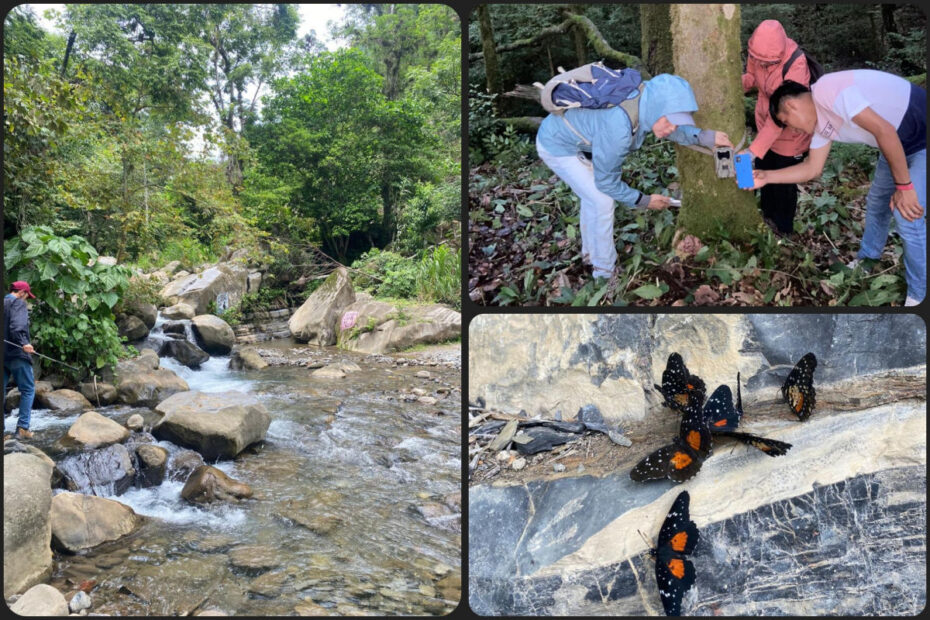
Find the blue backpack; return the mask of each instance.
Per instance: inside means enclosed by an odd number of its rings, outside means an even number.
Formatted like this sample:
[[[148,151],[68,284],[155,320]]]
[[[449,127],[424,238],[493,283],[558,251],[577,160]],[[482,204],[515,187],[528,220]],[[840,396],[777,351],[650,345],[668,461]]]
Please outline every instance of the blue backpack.
[[[601,62],[587,64],[567,72],[559,67],[560,73],[552,78],[544,85],[538,82],[534,84],[540,91],[540,100],[542,105],[548,112],[561,115],[568,109],[577,108],[599,109],[617,106],[622,107],[629,117],[635,134],[638,124],[638,100],[643,88],[643,81],[640,72],[630,68],[615,70],[608,68]]]

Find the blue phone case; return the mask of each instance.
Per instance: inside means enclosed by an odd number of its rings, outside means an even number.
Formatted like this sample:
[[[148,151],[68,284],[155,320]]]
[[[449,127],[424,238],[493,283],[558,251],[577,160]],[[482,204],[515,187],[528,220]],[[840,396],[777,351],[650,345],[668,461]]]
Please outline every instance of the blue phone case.
[[[735,156],[735,168],[738,187],[744,189],[751,188],[754,184],[752,166],[751,155],[747,154],[739,154]]]

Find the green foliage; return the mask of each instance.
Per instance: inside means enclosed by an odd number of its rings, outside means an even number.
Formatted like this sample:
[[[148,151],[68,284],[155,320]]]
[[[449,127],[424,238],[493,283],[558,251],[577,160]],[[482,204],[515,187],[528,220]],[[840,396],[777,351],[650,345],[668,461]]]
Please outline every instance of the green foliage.
[[[461,251],[445,245],[440,245],[425,251],[419,261],[416,279],[417,298],[423,301],[436,302],[449,304],[457,308],[461,306]]]
[[[427,246],[442,241],[444,233],[454,238],[458,237],[459,228],[443,227],[444,223],[455,222],[460,216],[461,194],[461,184],[447,183],[434,184],[422,182],[420,183],[402,183],[399,198],[401,206],[397,223],[397,236],[392,246],[395,251],[404,254],[411,254],[423,249]]]
[[[78,236],[58,237],[49,227],[38,226],[24,228],[19,236],[4,245],[4,276],[7,283],[19,279],[28,281],[37,299],[31,315],[32,339],[38,351],[93,373],[107,365],[114,364],[123,352],[114,318],[113,309],[128,289],[130,272],[126,266],[109,266],[96,261],[97,251],[84,239]]]
[[[144,277],[138,275],[134,275],[129,279],[127,287],[114,311],[117,314],[141,304],[148,304],[157,305],[160,303],[159,292],[161,287],[156,280]]]
[[[417,286],[418,265],[416,260],[402,256],[394,252],[372,249],[351,264],[353,286],[360,290],[369,291],[373,296],[384,297],[410,298],[416,296]]]

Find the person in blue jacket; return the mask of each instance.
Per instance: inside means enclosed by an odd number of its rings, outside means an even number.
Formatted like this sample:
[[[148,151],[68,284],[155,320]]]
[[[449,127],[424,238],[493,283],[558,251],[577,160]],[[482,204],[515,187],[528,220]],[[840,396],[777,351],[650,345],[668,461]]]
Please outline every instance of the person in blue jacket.
[[[25,301],[27,297],[34,298],[28,283],[21,281],[12,282],[10,293],[4,297],[4,333],[3,392],[4,408],[7,385],[11,375],[15,380],[20,393],[19,414],[16,433],[17,439],[32,439],[32,434],[30,430],[31,411],[35,393],[35,387],[31,356],[35,351],[30,343],[28,310]]]
[[[679,76],[661,74],[645,82],[638,105],[638,126],[635,130],[627,113],[620,107],[597,109],[574,108],[564,111],[562,115],[550,114],[542,122],[537,134],[537,151],[546,165],[578,195],[581,201],[580,222],[582,254],[592,266],[594,277],[609,277],[613,275],[617,256],[613,233],[615,201],[632,208],[664,209],[669,206],[669,197],[658,194],[646,195],[626,184],[621,177],[623,162],[627,155],[642,145],[647,132],[651,131],[658,137],[685,145],[699,144],[708,148],[732,145],[726,133],[696,128],[691,113],[699,108],[689,83]]]

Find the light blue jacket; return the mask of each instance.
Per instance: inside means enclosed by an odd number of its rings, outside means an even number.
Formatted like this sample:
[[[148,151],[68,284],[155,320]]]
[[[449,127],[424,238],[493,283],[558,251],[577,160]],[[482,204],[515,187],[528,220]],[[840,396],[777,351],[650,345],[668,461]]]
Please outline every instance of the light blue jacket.
[[[628,153],[641,147],[646,135],[658,119],[667,114],[697,111],[698,105],[690,85],[681,77],[668,74],[661,74],[645,82],[639,103],[639,127],[634,135],[628,114],[621,108],[591,109],[577,108],[566,110],[563,118],[551,113],[542,122],[537,134],[537,141],[554,156],[576,156],[579,151],[591,152],[595,184],[598,189],[626,206],[646,206],[648,198],[621,180],[621,166]],[[667,139],[683,145],[702,144],[711,149],[714,145],[714,132],[691,126],[679,126]],[[565,123],[565,119],[591,144],[587,146]]]

